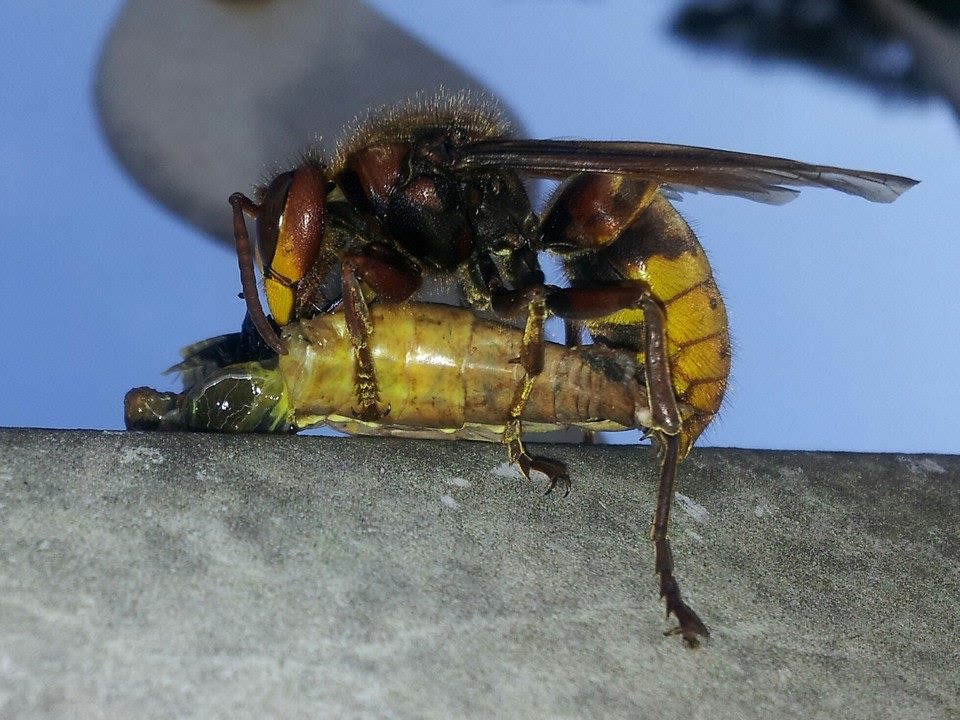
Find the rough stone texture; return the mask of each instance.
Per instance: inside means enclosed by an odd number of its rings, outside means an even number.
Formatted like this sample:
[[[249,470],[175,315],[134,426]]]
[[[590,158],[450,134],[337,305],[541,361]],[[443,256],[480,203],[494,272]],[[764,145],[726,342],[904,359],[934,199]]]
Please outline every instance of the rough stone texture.
[[[678,574],[687,597],[712,629],[712,639],[698,652],[684,649],[677,637],[666,637],[646,537],[654,493],[655,464],[650,452],[633,447],[555,447],[547,452],[568,462],[575,485],[569,498],[549,496],[505,467],[502,448],[478,444],[352,439],[0,430],[0,717],[272,717],[838,718],[960,718],[960,540],[960,457],[699,450],[684,464],[673,535]]]

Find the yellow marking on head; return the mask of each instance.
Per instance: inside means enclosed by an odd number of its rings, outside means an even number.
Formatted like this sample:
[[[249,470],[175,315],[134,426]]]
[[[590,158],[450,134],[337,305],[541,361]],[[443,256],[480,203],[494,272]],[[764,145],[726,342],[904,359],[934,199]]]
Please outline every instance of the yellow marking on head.
[[[269,277],[264,280],[264,287],[268,305],[275,320],[281,327],[292,322],[295,297],[293,288],[286,284],[276,279]]]
[[[277,246],[270,264],[270,272],[296,283],[302,278],[307,269],[307,262],[297,245],[292,239],[285,225],[285,216],[281,221],[278,236]]]

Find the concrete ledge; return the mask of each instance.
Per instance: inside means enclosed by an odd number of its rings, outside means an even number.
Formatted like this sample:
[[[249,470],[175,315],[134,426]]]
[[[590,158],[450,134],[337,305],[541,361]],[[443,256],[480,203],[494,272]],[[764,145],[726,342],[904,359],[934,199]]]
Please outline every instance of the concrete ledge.
[[[650,452],[634,447],[550,447],[547,453],[568,462],[575,484],[569,498],[552,497],[506,468],[502,448],[478,444],[354,439],[0,430],[0,717],[291,717],[832,718],[960,718],[960,533],[960,457],[696,450],[683,467],[673,535],[678,574],[686,596],[711,628],[713,637],[700,651],[686,651],[676,637],[665,638],[646,535],[653,502],[655,463]]]

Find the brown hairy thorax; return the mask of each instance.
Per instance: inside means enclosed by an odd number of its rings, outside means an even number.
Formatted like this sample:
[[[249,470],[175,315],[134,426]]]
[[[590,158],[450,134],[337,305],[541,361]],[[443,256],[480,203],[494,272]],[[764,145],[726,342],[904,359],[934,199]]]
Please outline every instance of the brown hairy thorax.
[[[431,97],[420,96],[398,104],[380,107],[360,116],[345,128],[343,137],[339,140],[331,167],[335,173],[342,167],[346,157],[361,148],[385,142],[407,142],[424,133],[437,133],[453,139],[462,138],[474,139],[506,137],[512,135],[512,127],[500,107],[491,99],[466,92],[453,94],[441,93]]]

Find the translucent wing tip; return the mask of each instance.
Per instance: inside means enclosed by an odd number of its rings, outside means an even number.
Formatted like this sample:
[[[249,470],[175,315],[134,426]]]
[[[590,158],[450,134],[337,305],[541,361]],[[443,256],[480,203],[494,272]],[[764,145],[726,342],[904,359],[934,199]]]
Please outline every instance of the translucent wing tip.
[[[827,170],[819,175],[818,180],[823,186],[838,190],[848,194],[859,196],[874,202],[887,203],[892,202],[919,182],[909,178],[886,174],[865,172],[853,174],[848,171],[840,172],[834,172]]]

